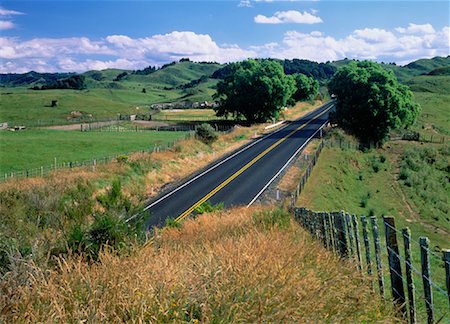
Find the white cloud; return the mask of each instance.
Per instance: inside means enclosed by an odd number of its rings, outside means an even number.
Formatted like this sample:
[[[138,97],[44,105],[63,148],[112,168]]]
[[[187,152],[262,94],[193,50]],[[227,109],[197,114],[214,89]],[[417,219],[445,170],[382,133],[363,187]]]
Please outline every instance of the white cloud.
[[[247,48],[243,48],[235,44],[217,44],[209,34],[199,34],[188,31],[176,31],[165,34],[158,34],[143,38],[132,38],[126,35],[110,35],[103,39],[91,39],[86,37],[68,38],[37,38],[23,41],[13,37],[0,37],[0,73],[14,72],[18,73],[34,70],[40,72],[73,71],[78,72],[94,69],[116,68],[131,69],[140,69],[149,65],[159,65],[185,57],[198,61],[209,61],[226,62],[237,61],[252,57],[294,58],[307,59],[321,62],[346,58],[355,59],[369,59],[404,64],[420,58],[450,55],[450,26],[437,30],[432,27],[422,28],[422,32],[403,32],[413,25],[411,24],[403,29],[386,30],[379,28],[366,28],[356,30],[341,38],[336,38],[317,31],[307,33],[296,31],[287,31],[279,41],[263,44],[256,44]]]
[[[251,1],[249,0],[241,0],[238,5],[238,7],[252,7]]]
[[[8,10],[3,8],[0,8],[0,16],[4,16],[19,15],[23,15],[24,13],[12,10]]]
[[[444,27],[442,30],[420,35],[402,33],[396,29],[396,32],[377,28],[368,28],[356,30],[344,37],[339,39],[325,35],[316,31],[309,33],[303,33],[296,31],[289,31],[285,33],[282,44],[277,47],[268,49],[260,46],[260,50],[265,52],[261,55],[282,58],[303,58],[321,62],[346,58],[359,59],[368,59],[382,61],[394,61],[401,64],[407,63],[417,59],[438,56],[445,56],[450,55],[450,44],[449,27]]]
[[[15,24],[13,22],[4,20],[0,20],[0,30],[4,30],[11,29],[15,28]]]
[[[50,71],[84,71],[92,69],[102,69],[112,67],[128,69],[137,69],[150,65],[158,65],[182,58],[188,57],[196,61],[209,61],[226,62],[235,61],[257,56],[257,52],[251,49],[245,50],[234,44],[218,46],[209,35],[185,31],[175,31],[167,34],[160,34],[145,38],[134,38],[124,35],[111,35],[102,40],[92,40],[86,37],[53,39],[47,38],[38,38],[25,41],[10,37],[0,37],[0,71],[9,72],[22,71],[24,66],[31,70],[40,70],[41,66]],[[51,61],[52,69],[47,65]],[[46,63],[41,65],[41,61]]]
[[[401,27],[397,27],[395,30],[400,33],[405,34],[433,34],[436,32],[431,24],[425,24],[421,25],[410,23],[408,27],[406,28]]]
[[[262,15],[257,15],[254,19],[255,23],[266,24],[284,24],[288,23],[305,24],[314,24],[323,22],[321,18],[310,13],[306,12],[301,12],[293,10],[287,11],[280,11],[276,12],[273,16],[269,17]]]

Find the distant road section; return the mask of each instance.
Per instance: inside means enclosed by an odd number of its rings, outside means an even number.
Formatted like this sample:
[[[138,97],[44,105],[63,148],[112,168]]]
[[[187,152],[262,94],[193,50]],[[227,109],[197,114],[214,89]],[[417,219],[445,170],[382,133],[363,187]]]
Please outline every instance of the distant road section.
[[[333,108],[334,102],[329,102],[303,117],[268,135],[253,141],[247,145],[221,160],[214,162],[198,175],[187,180],[176,188],[158,197],[144,209],[150,216],[146,224],[148,227],[164,225],[167,218],[171,217],[180,221],[191,214],[196,207],[207,201],[213,204],[224,202],[225,207],[244,205],[251,205],[276,178],[294,157],[298,155],[305,146],[328,120],[329,111]]]

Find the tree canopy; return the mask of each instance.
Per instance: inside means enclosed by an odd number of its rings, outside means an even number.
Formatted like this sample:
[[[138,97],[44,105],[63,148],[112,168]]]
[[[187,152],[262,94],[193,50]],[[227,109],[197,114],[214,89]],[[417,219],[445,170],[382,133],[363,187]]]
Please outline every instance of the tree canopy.
[[[407,128],[413,124],[421,111],[420,106],[413,101],[412,93],[407,86],[399,84],[393,72],[385,70],[379,64],[368,61],[352,62],[338,71],[329,83],[329,91],[337,96],[336,110],[332,115],[332,120],[345,129],[350,131],[364,142],[382,142],[388,135],[390,129]]]
[[[319,88],[319,82],[313,78],[307,76],[303,74],[294,74],[293,76],[295,80],[297,89],[296,90],[292,97],[295,101],[306,100],[310,99],[317,95]]]
[[[236,118],[240,118],[244,117],[249,123],[258,122],[264,122],[273,118],[277,118],[282,107],[286,105],[287,100],[291,97],[296,88],[294,79],[290,76],[285,76],[282,65],[277,62],[266,60],[258,60],[250,59],[245,61],[234,63],[228,65],[230,72],[218,83],[215,98],[219,100],[219,107],[215,109],[217,116],[227,116],[230,114]]]

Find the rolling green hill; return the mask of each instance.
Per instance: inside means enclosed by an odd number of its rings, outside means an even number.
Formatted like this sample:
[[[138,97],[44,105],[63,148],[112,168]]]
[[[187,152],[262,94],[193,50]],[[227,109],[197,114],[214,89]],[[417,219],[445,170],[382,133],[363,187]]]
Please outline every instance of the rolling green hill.
[[[30,88],[64,83],[59,81],[75,76],[71,73],[41,73],[31,72],[23,74],[0,74],[0,122],[7,122],[13,125],[21,124],[32,125],[38,121],[42,124],[58,124],[74,122],[70,117],[72,112],[79,112],[93,120],[104,119],[115,119],[118,114],[134,114],[145,113],[150,105],[156,103],[180,101],[210,101],[215,91],[215,87],[222,74],[226,72],[226,66],[215,63],[196,63],[187,59],[167,64],[160,68],[150,67],[136,71],[116,69],[108,69],[100,71],[89,71],[82,74],[84,78],[84,90],[55,89],[47,90],[31,90]],[[394,64],[383,64],[388,69],[392,69],[401,82],[409,84],[416,92],[434,92],[434,87],[441,87],[448,92],[448,79],[439,79],[450,72],[450,57],[436,57],[431,59],[422,59],[402,67]],[[352,61],[346,59],[329,63],[319,63],[302,60],[286,60],[285,64],[290,73],[304,72],[319,77],[329,77],[334,70]],[[435,79],[416,77],[425,74],[438,75]],[[58,107],[50,107],[51,100],[58,100]]]
[[[410,63],[404,66],[401,66],[393,64],[382,64],[385,68],[393,71],[397,77],[401,82],[405,82],[413,77],[425,74],[431,73],[435,70],[438,69],[435,73],[439,73],[439,68],[443,68],[442,73],[446,74],[445,73],[450,67],[450,56],[445,57],[435,57],[431,59],[421,59]],[[347,65],[354,60],[349,59],[339,60],[339,61],[329,63],[337,68]]]
[[[80,112],[91,120],[115,119],[118,114],[131,114],[148,113],[148,106],[154,103],[181,101],[211,101],[217,81],[209,78],[222,65],[207,63],[197,63],[185,61],[177,63],[170,64],[149,74],[139,74],[139,72],[116,69],[110,69],[99,71],[90,71],[83,73],[86,90],[53,89],[49,90],[30,90],[33,86],[42,85],[64,79],[74,74],[43,74],[32,72],[20,75],[16,74],[7,74],[1,75],[0,99],[0,122],[7,122],[12,125],[59,124],[68,123],[74,121],[71,117],[72,112]],[[52,100],[58,100],[58,107],[49,107]]]

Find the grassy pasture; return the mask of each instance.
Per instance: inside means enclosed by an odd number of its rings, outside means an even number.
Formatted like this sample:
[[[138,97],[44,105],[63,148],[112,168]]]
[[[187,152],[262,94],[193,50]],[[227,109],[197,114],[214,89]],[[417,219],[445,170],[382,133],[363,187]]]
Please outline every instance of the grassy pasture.
[[[214,109],[185,109],[183,110],[163,110],[156,114],[152,115],[152,119],[157,120],[182,121],[206,121],[220,119],[215,114]]]
[[[82,132],[50,130],[27,130],[22,132],[0,132],[0,174],[4,173],[36,168],[43,166],[51,165],[56,157],[58,162],[70,162],[87,160],[131,152],[145,150],[149,150],[155,145],[162,145],[168,143],[185,136],[186,132],[156,132],[150,131],[134,133],[135,132]]]

